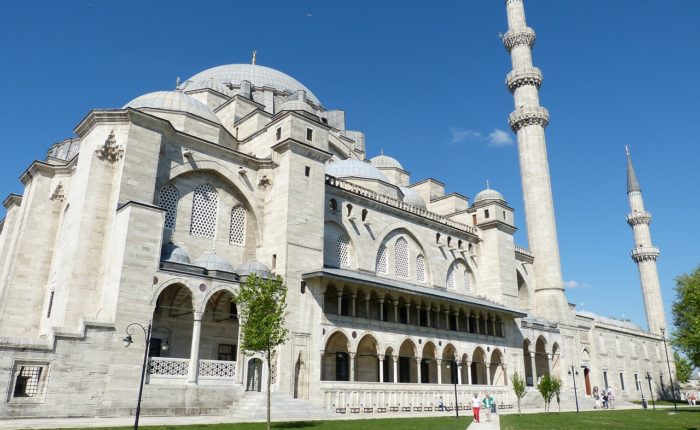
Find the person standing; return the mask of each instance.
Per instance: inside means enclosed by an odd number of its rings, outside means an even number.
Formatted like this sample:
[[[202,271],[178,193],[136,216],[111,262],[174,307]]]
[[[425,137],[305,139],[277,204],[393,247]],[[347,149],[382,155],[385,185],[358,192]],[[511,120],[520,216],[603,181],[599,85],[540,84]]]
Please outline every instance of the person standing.
[[[479,415],[481,403],[478,397],[478,393],[475,393],[473,398],[472,401],[472,409],[475,423],[479,423],[480,421],[480,415]]]
[[[608,400],[609,408],[611,409],[615,409],[614,404],[615,397],[613,391],[611,387],[608,391],[607,396],[608,394]]]
[[[487,422],[491,422],[491,411],[492,399],[489,394],[488,391],[485,395],[483,402],[483,406],[487,420]]]

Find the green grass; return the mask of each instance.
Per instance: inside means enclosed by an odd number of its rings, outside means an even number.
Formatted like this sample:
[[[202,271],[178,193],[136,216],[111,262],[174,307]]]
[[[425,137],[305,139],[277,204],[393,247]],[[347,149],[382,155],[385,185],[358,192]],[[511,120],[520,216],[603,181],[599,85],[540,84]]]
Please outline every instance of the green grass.
[[[673,406],[674,403],[672,401],[664,400],[655,400],[655,404],[658,406],[660,405],[669,406]],[[679,407],[688,406],[687,402],[677,401],[676,403]],[[634,400],[630,402],[632,403],[641,405],[642,404],[641,400]],[[649,409],[650,408],[652,408],[652,403],[650,399],[647,399]]]
[[[458,421],[454,417],[414,418],[380,419],[362,420],[322,421],[309,421],[272,423],[272,429],[297,429],[320,430],[431,430],[463,430],[472,422],[472,417],[462,417]],[[266,423],[243,423],[208,425],[203,424],[180,426],[139,426],[139,428],[154,430],[175,430],[198,429],[223,430],[261,430],[266,428]],[[101,430],[118,430],[127,429],[133,427],[109,427]]]
[[[646,411],[640,410],[607,410],[589,411],[577,413],[573,412],[544,414],[500,415],[501,430],[556,430],[560,429],[573,430],[609,429],[622,430],[638,430],[642,429],[663,430],[700,430],[700,408],[684,408],[675,413],[667,409],[654,411],[650,409]]]

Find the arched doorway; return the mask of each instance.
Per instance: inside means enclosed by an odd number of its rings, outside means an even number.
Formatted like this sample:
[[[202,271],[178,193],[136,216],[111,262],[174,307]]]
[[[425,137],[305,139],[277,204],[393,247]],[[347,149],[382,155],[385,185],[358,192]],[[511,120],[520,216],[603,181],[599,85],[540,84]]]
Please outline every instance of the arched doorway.
[[[258,358],[253,358],[248,361],[247,374],[246,391],[254,391],[261,392],[262,370],[262,360]]]
[[[406,339],[402,343],[399,349],[398,371],[398,382],[403,383],[414,383],[418,381],[416,359],[416,346],[410,339]]]
[[[441,373],[442,381],[438,381],[443,384],[455,384],[458,379],[457,373],[459,370],[456,365],[456,359],[458,359],[455,347],[451,344],[447,344],[443,350],[441,366]]]
[[[420,369],[421,374],[421,383],[438,383],[437,376],[437,365],[436,348],[434,344],[429,341],[424,345],[422,353]]]
[[[585,387],[586,395],[592,395],[590,376],[590,369],[589,365],[590,361],[590,355],[587,349],[585,347],[582,352],[582,361],[584,369],[584,375]]]
[[[506,381],[505,374],[503,367],[503,355],[499,349],[494,349],[491,355],[491,359],[489,365],[489,370],[491,385],[507,385]]]
[[[193,301],[190,291],[184,284],[174,284],[165,288],[158,297],[153,314],[153,330],[149,350],[149,357],[153,358],[160,357],[181,358],[185,359],[190,357],[193,327]]]
[[[344,333],[339,331],[332,334],[326,343],[322,360],[322,380],[333,381],[350,381],[350,369],[349,342]]]
[[[547,344],[546,339],[542,336],[538,336],[535,347],[535,358],[536,374],[538,379],[545,375],[550,375],[549,361],[548,357],[547,348]],[[539,382],[535,381],[535,385]]]
[[[551,373],[553,376],[561,379],[560,358],[560,349],[559,345],[556,341],[552,346],[551,367]]]
[[[368,334],[363,337],[358,344],[355,360],[355,381],[375,382],[379,382],[379,369],[378,346],[376,339],[372,336]]]
[[[396,382],[394,379],[395,369],[396,364],[393,359],[394,354],[394,350],[392,347],[388,347],[385,352],[384,356],[383,375],[383,382]]]
[[[523,353],[525,378],[526,382],[526,386],[533,386],[535,384],[533,371],[534,371],[533,365],[534,363],[534,351],[532,351],[532,345],[529,339],[525,339],[523,343]]]
[[[487,370],[484,350],[480,347],[477,347],[473,354],[472,358],[471,369],[471,378],[472,384],[477,385],[487,385]]]

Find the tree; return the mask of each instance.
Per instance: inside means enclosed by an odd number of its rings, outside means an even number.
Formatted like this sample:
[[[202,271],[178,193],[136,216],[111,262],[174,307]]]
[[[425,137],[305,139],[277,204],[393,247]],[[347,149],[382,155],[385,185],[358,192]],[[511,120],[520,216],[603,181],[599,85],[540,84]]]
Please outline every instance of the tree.
[[[286,289],[280,276],[269,280],[251,274],[245,283],[241,285],[239,293],[235,295],[234,300],[242,305],[241,314],[241,340],[240,351],[247,355],[260,354],[266,357],[267,363],[267,430],[271,429],[271,380],[272,362],[275,357],[277,347],[285,343],[289,331],[285,328],[286,310]]]
[[[676,375],[679,383],[686,383],[690,378],[693,370],[693,366],[688,359],[682,356],[676,351],[674,349],[673,354],[673,358],[675,363]]]
[[[525,379],[519,375],[516,370],[510,379],[512,384],[513,390],[517,400],[518,414],[521,414],[521,399],[525,397],[527,390]]]
[[[553,377],[551,383],[551,387],[552,393],[556,400],[558,405],[558,409],[560,413],[561,411],[560,402],[561,400],[562,382],[560,378],[556,377]]]
[[[545,403],[545,413],[549,412],[549,406],[553,397],[555,393],[553,389],[554,387],[553,382],[555,380],[548,375],[544,375],[540,380],[537,386],[538,390],[542,396]]]
[[[684,274],[676,278],[676,299],[672,306],[672,310],[676,329],[672,336],[672,344],[685,354],[693,365],[697,367],[700,366],[700,265],[694,271],[689,274]]]

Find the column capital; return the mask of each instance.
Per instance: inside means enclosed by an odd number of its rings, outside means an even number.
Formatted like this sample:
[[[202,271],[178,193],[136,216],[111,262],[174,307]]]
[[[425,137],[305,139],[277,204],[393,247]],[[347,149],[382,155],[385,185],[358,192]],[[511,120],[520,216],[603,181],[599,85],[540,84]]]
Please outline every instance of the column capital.
[[[387,358],[383,355],[378,355],[379,362],[380,361],[385,361],[385,358]]]
[[[198,311],[193,311],[193,317],[194,321],[201,321],[203,317],[204,312]]]

